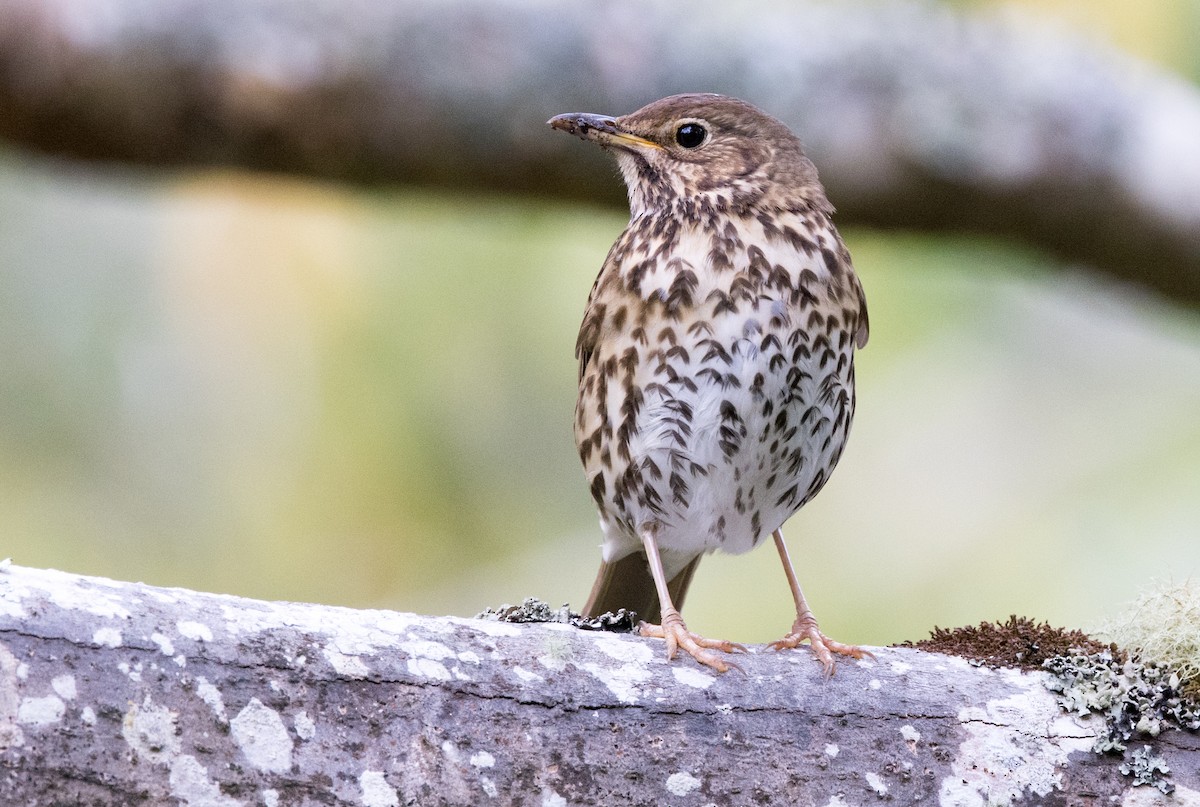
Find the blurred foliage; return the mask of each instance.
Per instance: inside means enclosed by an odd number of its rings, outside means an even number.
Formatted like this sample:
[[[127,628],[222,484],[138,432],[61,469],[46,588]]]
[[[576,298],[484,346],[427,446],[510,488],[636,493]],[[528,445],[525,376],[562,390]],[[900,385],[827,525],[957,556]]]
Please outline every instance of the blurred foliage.
[[[625,217],[606,210],[560,207],[524,200],[430,195],[406,190],[359,191],[255,175],[216,173],[153,174],[58,163],[0,151],[0,551],[20,563],[254,596],[465,614],[530,595],[581,604],[598,563],[600,535],[570,436],[576,371],[572,349],[587,290]],[[845,641],[882,643],[923,636],[934,625],[970,624],[1015,613],[1086,627],[1164,569],[1186,577],[1200,566],[1200,323],[1196,316],[1054,266],[1040,256],[992,243],[851,230],[846,234],[871,302],[872,340],[859,359],[860,409],[847,454],[827,490],[785,528],[807,593],[828,632]],[[703,563],[687,610],[692,628],[747,642],[778,638],[791,621],[791,600],[774,552],[764,549],[742,557],[712,557]],[[1035,9],[1103,32],[1125,47],[1197,75],[1197,2],[1178,0],[1146,5],[1056,0]]]
[[[355,191],[259,176],[227,174],[133,175],[9,156],[0,165],[0,454],[2,551],[22,563],[256,596],[465,614],[529,594],[580,604],[597,565],[599,533],[569,431],[576,373],[572,349],[583,301],[623,216],[521,201]],[[921,636],[933,624],[969,623],[1013,610],[1076,625],[1166,566],[1195,568],[1200,554],[1194,526],[1200,513],[1200,331],[1192,316],[1077,277],[1047,274],[1040,258],[995,245],[851,231],[847,235],[872,303],[873,339],[860,358],[860,409],[849,451],[827,490],[787,527],[803,582],[831,634],[874,643]],[[696,627],[749,640],[771,639],[789,623],[790,600],[773,551],[706,559],[688,609]]]
[[[1123,50],[1176,71],[1194,81],[1200,81],[1200,0],[1150,0],[1146,2],[1130,2],[1126,0],[952,0],[951,5],[970,8],[995,10],[1004,13],[1016,8],[1038,24],[1050,23],[1080,30],[1109,42]]]

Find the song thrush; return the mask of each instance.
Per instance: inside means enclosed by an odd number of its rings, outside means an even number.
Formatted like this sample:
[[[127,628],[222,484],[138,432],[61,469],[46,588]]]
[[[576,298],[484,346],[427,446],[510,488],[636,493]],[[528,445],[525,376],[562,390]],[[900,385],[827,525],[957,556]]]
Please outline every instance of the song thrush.
[[[662,625],[641,624],[641,633],[665,638],[669,657],[681,646],[698,661],[723,672],[731,665],[715,652],[745,649],[730,642],[705,639],[688,631],[678,611],[701,555],[712,551],[745,552],[772,534],[795,600],[797,616],[791,632],[772,647],[796,647],[806,639],[829,674],[835,653],[861,657],[866,652],[822,635],[795,577],[779,527],[822,488],[841,455],[854,414],[854,350],[867,342],[868,326],[864,295],[843,243],[831,220],[832,207],[801,144],[784,124],[746,102],[712,93],[669,96],[621,118],[577,113],[554,116],[548,125],[613,150],[627,186],[632,218],[612,247],[589,296],[576,348],[580,366],[575,436],[605,537],[601,570],[585,609],[590,616],[625,606]]]

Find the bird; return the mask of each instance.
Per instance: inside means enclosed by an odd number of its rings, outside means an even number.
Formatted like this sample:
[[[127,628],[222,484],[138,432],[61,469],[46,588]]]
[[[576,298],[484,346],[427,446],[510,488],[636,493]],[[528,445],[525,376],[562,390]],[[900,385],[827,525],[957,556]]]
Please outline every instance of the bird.
[[[701,664],[723,673],[736,665],[728,654],[747,651],[735,642],[705,638],[689,630],[679,611],[700,559],[710,552],[743,553],[773,537],[794,599],[797,615],[790,632],[770,646],[778,651],[808,643],[827,676],[834,672],[834,654],[862,658],[870,653],[822,634],[799,585],[780,526],[821,490],[843,453],[855,409],[854,352],[867,344],[869,330],[865,296],[848,251],[831,219],[834,210],[801,143],[785,124],[748,102],[720,94],[690,93],[666,97],[620,117],[588,113],[557,114],[547,124],[612,152],[627,188],[631,220],[610,249],[589,294],[576,345],[579,370],[574,426],[575,441],[604,534],[602,564],[583,614],[592,616],[625,607],[643,616],[638,633],[664,639],[669,661],[681,648]]]

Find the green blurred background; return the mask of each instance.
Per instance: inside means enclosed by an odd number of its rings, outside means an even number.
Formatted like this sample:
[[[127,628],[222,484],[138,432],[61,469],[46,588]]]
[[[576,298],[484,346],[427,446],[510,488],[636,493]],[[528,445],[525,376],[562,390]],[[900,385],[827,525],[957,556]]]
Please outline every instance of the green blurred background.
[[[600,533],[573,446],[574,340],[587,292],[625,217],[618,212],[514,198],[446,195],[402,188],[375,191],[234,172],[155,172],[57,161],[0,147],[0,552],[21,564],[258,597],[465,615],[531,595],[581,606],[598,564]],[[844,641],[880,644],[924,637],[929,629],[1021,614],[1071,625],[1094,625],[1156,577],[1188,577],[1200,567],[1200,316],[1013,247],[988,241],[843,229],[871,302],[872,340],[860,357],[858,417],[847,453],[826,491],[785,527],[810,600],[828,633]],[[790,596],[773,550],[705,559],[688,604],[689,625],[700,632],[746,641],[777,639],[792,621]],[[1093,33],[1195,81],[1200,79],[1200,2],[1028,2],[1024,11]]]

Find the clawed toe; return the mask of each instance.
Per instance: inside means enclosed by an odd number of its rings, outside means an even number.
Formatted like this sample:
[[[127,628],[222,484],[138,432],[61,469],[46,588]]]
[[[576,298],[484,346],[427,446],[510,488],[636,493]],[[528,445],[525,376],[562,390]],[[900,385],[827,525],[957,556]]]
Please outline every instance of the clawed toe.
[[[799,647],[804,641],[808,641],[815,656],[824,669],[826,677],[832,676],[835,669],[834,653],[859,659],[866,657],[874,658],[870,651],[858,646],[845,644],[829,638],[820,631],[815,619],[810,617],[797,619],[788,635],[770,644],[770,648],[777,651]]]
[[[680,647],[699,663],[723,673],[732,668],[742,670],[739,666],[709,651],[716,650],[724,653],[747,652],[744,646],[730,641],[709,639],[695,634],[688,630],[677,610],[670,609],[663,613],[662,624],[655,625],[644,622],[639,624],[638,631],[640,635],[664,639],[667,644],[667,658],[672,660]]]

